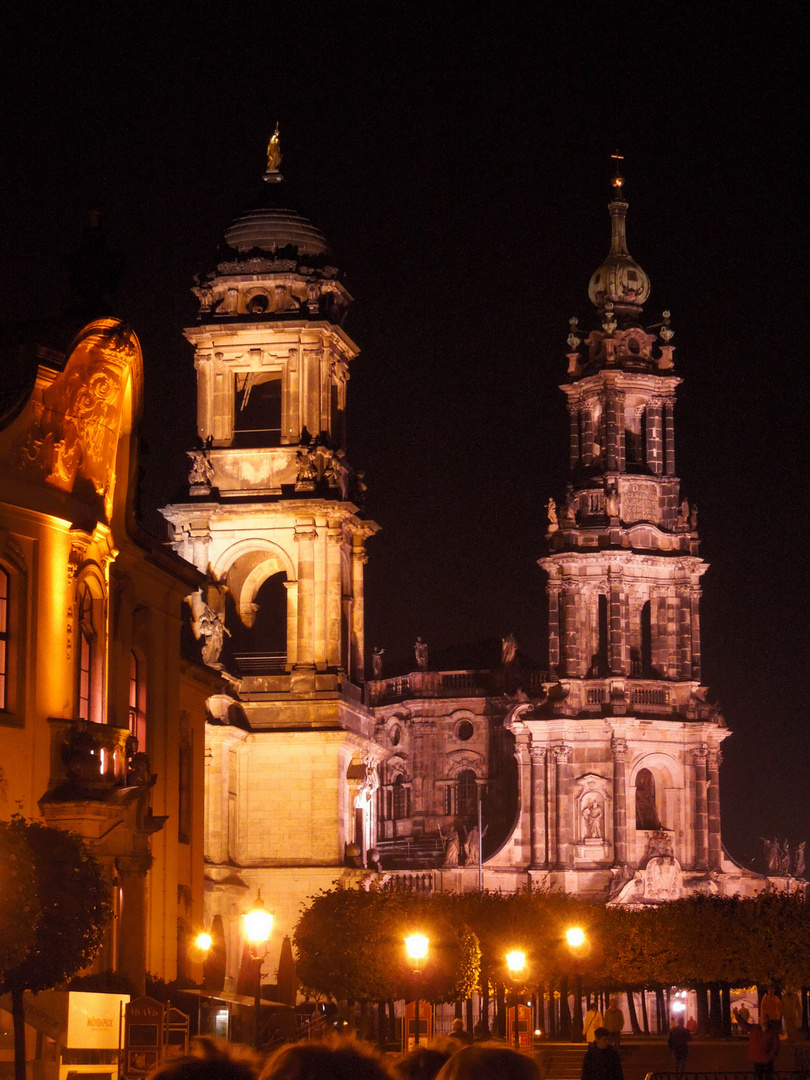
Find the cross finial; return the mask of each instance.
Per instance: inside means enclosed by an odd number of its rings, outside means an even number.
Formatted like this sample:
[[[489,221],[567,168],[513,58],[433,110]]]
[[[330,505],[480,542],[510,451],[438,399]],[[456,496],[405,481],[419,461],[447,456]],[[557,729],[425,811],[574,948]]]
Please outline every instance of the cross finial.
[[[617,193],[621,193],[621,189],[624,183],[624,179],[620,173],[620,162],[624,160],[624,155],[620,155],[617,149],[611,156],[611,159],[616,162],[615,173],[611,182],[613,187],[617,189]]]

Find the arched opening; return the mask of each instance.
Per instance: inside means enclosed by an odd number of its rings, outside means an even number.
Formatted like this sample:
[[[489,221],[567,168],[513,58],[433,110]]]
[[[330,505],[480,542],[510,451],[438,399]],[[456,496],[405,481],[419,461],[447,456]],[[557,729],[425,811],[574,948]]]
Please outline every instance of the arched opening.
[[[656,799],[656,788],[654,776],[649,769],[643,768],[638,773],[636,779],[636,828],[640,830],[661,830],[663,827],[658,814]]]
[[[229,648],[237,668],[243,675],[276,673],[285,671],[287,654],[287,598],[286,575],[282,570],[265,579],[251,600],[254,609],[252,626],[246,626],[236,609],[236,605],[230,592],[226,597],[226,613],[225,624],[230,636],[228,640]]]
[[[598,597],[597,626],[597,649],[592,659],[592,666],[593,674],[599,677],[605,677],[608,673],[608,597],[601,593]]]

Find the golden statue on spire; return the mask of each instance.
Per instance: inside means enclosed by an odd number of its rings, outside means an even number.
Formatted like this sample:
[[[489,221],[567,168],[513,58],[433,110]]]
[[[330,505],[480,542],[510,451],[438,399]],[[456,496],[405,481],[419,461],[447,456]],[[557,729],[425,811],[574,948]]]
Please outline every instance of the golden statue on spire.
[[[274,132],[270,138],[267,147],[267,164],[266,173],[277,173],[282,159],[279,143],[279,124],[277,122]]]

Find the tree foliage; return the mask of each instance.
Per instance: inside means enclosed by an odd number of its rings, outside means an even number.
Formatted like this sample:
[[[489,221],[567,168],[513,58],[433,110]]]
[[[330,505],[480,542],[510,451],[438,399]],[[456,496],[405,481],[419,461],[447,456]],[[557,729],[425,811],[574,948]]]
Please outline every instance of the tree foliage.
[[[37,923],[40,917],[40,907],[37,895],[37,884],[29,849],[19,831],[13,829],[10,822],[0,822],[0,875],[2,882],[0,889],[0,985],[4,980],[5,973],[21,963],[32,943]]]
[[[512,982],[504,960],[509,949],[521,949],[527,956],[522,982],[525,989],[579,975],[588,989],[610,991],[645,986],[651,988],[708,984],[749,985],[774,981],[786,985],[806,985],[810,961],[810,905],[801,894],[762,893],[754,899],[696,896],[640,910],[605,907],[560,894],[544,893],[439,895],[424,897],[403,892],[385,893],[336,889],[316,897],[301,917],[295,935],[299,975],[305,987],[341,998],[376,1000],[406,997],[413,993],[413,978],[404,956],[404,936],[417,927],[430,938],[430,960],[425,968],[421,996],[434,1001],[466,998],[472,989]],[[585,945],[575,950],[568,945],[565,930],[577,925],[585,932]]]
[[[103,942],[105,926],[110,915],[109,892],[96,859],[80,838],[64,831],[15,815],[3,830],[19,860],[24,861],[18,880],[33,881],[38,904],[36,908],[25,904],[8,912],[9,922],[0,924],[0,940],[19,935],[24,941],[28,930],[28,939],[13,963],[5,966],[0,977],[0,993],[44,990],[56,986],[87,965]],[[31,915],[29,927],[24,922],[27,911]]]
[[[454,924],[448,897],[438,896],[430,900],[400,892],[385,893],[337,888],[315,897],[296,925],[294,943],[298,955],[297,973],[302,985],[313,991],[357,1000],[383,1000],[412,996],[415,987],[414,974],[405,953],[404,937],[419,930],[430,939],[429,957],[420,978],[420,996],[431,1001],[453,1000],[468,996],[474,988],[479,966],[478,941],[466,926]]]

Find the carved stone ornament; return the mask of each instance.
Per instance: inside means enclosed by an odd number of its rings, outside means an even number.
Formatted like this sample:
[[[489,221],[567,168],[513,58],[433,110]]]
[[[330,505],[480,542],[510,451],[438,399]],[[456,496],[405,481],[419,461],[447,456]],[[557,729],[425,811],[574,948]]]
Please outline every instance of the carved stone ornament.
[[[81,478],[89,482],[97,495],[103,499],[107,518],[111,513],[117,444],[122,420],[124,391],[137,351],[128,332],[119,326],[90,333],[72,352],[64,369],[33,403],[33,422],[16,447],[16,461],[21,470],[40,474],[47,484],[65,492],[73,492],[76,481]]]

